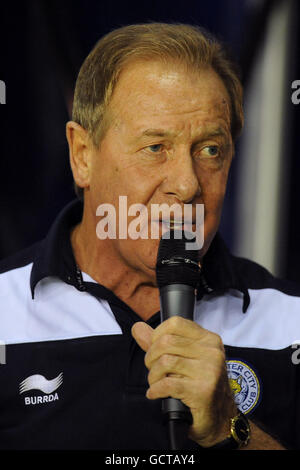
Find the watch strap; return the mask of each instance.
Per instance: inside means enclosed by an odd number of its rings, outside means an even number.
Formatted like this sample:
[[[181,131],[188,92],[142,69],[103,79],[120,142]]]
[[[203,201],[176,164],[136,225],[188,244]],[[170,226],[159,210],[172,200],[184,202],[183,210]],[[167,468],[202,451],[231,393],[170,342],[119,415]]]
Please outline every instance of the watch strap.
[[[239,448],[247,444],[249,440],[250,436],[250,429],[249,424],[247,419],[243,413],[239,412],[238,415],[231,419],[231,423],[230,434],[227,438],[211,447],[207,448],[207,450],[234,450]],[[245,428],[243,434],[246,434],[244,439],[238,437],[236,427],[239,422],[243,424],[247,428],[247,432],[245,432]]]
[[[240,444],[232,437],[234,436],[229,436],[229,437],[222,441],[208,448],[205,449],[208,450],[235,450],[239,448],[240,446]]]

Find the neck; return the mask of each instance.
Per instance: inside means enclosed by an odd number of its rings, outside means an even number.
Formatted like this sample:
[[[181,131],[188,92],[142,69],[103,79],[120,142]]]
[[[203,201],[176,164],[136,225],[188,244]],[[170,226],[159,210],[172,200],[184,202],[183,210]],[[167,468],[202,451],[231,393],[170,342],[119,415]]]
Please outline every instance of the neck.
[[[75,259],[80,269],[100,284],[109,289],[141,317],[142,320],[146,321],[155,313],[160,310],[159,292],[152,279],[151,279],[142,272],[126,264],[124,260],[115,253],[112,241],[108,239],[104,240],[95,239],[91,237],[92,231],[88,228],[92,226],[84,211],[82,222],[74,228],[71,234],[71,243]]]

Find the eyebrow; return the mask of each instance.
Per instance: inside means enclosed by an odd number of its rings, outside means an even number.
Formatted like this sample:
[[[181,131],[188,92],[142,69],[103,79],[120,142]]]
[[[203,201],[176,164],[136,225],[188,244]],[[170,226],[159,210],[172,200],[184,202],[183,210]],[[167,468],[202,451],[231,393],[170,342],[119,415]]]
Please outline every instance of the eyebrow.
[[[222,127],[218,127],[218,128],[205,131],[203,135],[201,136],[201,140],[204,140],[211,137],[216,137],[220,136],[223,137],[227,137],[228,135],[228,134]]]
[[[170,137],[174,136],[174,132],[161,129],[151,129],[151,128],[144,131],[143,131],[140,137]],[[229,135],[228,134],[222,127],[218,127],[218,128],[207,130],[200,136],[199,137],[198,141],[206,140],[207,138],[220,136],[222,137],[226,137]]]
[[[151,128],[146,130],[141,134],[142,138],[143,136],[156,137],[170,137],[174,135],[174,133],[170,131],[168,131],[161,129],[151,129]]]

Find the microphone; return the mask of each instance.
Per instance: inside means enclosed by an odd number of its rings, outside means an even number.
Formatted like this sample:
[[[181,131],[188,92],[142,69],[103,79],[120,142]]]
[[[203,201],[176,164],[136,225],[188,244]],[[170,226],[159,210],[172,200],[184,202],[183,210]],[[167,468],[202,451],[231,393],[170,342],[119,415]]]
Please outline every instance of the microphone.
[[[182,230],[171,230],[164,234],[160,242],[157,259],[156,268],[156,275],[157,283],[160,293],[160,309],[162,322],[173,316],[180,316],[187,319],[193,320],[198,285],[200,280],[200,275],[201,269],[199,261],[199,250],[186,250],[186,243],[192,243],[197,238],[190,233],[187,238],[186,233]],[[169,430],[171,446],[172,450],[180,450],[184,444],[189,426],[192,424],[192,416],[188,407],[178,399],[169,397],[162,400],[162,412],[165,421],[169,423]]]

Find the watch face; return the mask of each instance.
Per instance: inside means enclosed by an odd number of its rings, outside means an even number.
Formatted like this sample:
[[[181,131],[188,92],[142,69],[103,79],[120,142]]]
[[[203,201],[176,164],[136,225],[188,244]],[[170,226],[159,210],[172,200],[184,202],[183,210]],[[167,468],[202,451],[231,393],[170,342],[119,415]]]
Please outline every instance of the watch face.
[[[239,416],[235,422],[235,432],[239,440],[243,442],[244,443],[245,441],[246,443],[249,438],[249,425],[247,421],[243,416]]]

